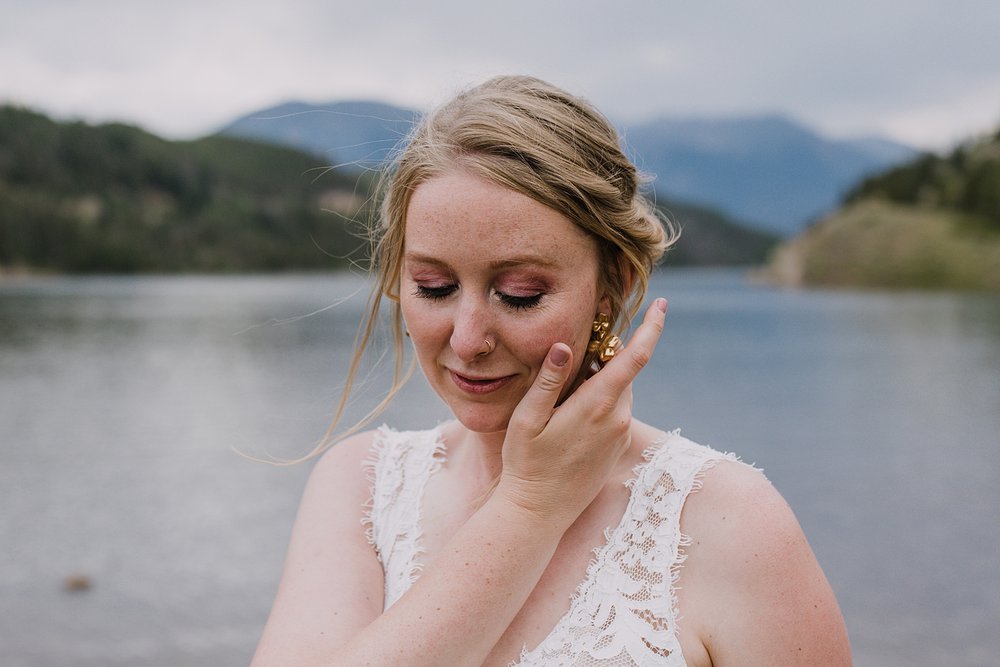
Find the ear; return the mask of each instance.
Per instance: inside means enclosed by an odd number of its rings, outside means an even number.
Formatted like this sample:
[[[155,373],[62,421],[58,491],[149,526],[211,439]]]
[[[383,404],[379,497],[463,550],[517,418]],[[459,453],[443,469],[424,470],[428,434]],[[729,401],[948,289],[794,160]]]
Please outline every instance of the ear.
[[[622,302],[626,301],[626,296],[630,294],[633,285],[635,281],[635,272],[632,266],[622,261],[619,265],[619,273],[623,287],[622,296]],[[602,312],[610,314],[612,309],[612,301],[606,288],[598,302],[597,312]]]

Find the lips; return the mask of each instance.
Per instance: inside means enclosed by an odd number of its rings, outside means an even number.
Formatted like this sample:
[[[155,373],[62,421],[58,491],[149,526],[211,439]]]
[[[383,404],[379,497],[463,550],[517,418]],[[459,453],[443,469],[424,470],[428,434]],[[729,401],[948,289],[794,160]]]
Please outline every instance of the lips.
[[[463,391],[472,394],[487,394],[498,390],[508,384],[515,376],[512,375],[500,377],[484,378],[475,378],[462,375],[449,369],[449,373],[456,386]]]

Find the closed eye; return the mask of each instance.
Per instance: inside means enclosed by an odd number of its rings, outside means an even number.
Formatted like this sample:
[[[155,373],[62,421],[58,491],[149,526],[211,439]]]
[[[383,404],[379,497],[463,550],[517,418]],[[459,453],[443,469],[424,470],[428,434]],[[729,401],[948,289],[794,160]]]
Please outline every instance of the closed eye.
[[[517,296],[504,293],[498,291],[494,293],[503,304],[512,309],[517,310],[526,310],[537,306],[541,301],[543,294],[539,293],[534,295],[526,296]]]
[[[451,295],[457,289],[457,285],[450,284],[441,286],[431,286],[417,285],[414,291],[414,295],[419,298],[434,300],[441,300]]]

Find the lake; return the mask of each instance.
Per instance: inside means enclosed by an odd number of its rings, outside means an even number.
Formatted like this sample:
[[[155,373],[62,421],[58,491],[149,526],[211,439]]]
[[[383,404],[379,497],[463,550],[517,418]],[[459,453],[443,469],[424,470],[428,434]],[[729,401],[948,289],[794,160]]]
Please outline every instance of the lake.
[[[0,663],[8,667],[61,665],[247,665],[274,595],[291,524],[309,465],[280,467],[257,463],[238,453],[292,457],[305,453],[324,432],[343,376],[367,284],[357,276],[340,274],[223,277],[29,278],[0,281]],[[977,294],[785,291],[749,284],[737,270],[677,270],[656,274],[650,294],[670,300],[666,332],[653,361],[636,382],[635,412],[639,418],[740,456],[762,468],[793,507],[842,604],[858,666],[993,665],[1000,661],[1000,529],[1000,297]],[[424,381],[416,378],[382,420],[400,427],[426,427],[448,416],[440,402],[428,403]],[[377,400],[384,382],[377,374],[350,411],[356,417]],[[90,585],[86,591],[67,590],[67,579],[79,574]]]

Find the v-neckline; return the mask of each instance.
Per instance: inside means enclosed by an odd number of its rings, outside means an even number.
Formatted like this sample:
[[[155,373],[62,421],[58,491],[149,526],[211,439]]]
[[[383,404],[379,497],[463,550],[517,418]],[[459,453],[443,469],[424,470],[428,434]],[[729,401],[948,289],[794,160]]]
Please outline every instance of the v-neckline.
[[[587,589],[594,584],[594,578],[607,563],[609,550],[625,527],[626,522],[633,513],[639,497],[636,492],[640,479],[656,458],[667,446],[671,433],[661,431],[643,451],[643,459],[633,467],[632,474],[624,484],[629,490],[629,496],[623,513],[613,528],[605,529],[603,542],[590,551],[593,555],[588,564],[586,573],[573,589],[567,608],[544,637],[530,651],[525,645],[516,660],[509,667],[518,667],[526,661],[535,659],[557,633],[571,620],[578,605],[583,604]],[[446,461],[448,452],[443,433],[443,429],[440,425],[434,429],[434,447],[430,450],[443,452]],[[417,534],[411,571],[419,572],[422,565],[417,559],[423,552],[421,543],[423,535],[421,530]],[[419,495],[417,510],[417,517],[421,516],[427,484],[434,473],[430,473],[425,481],[425,486]]]

